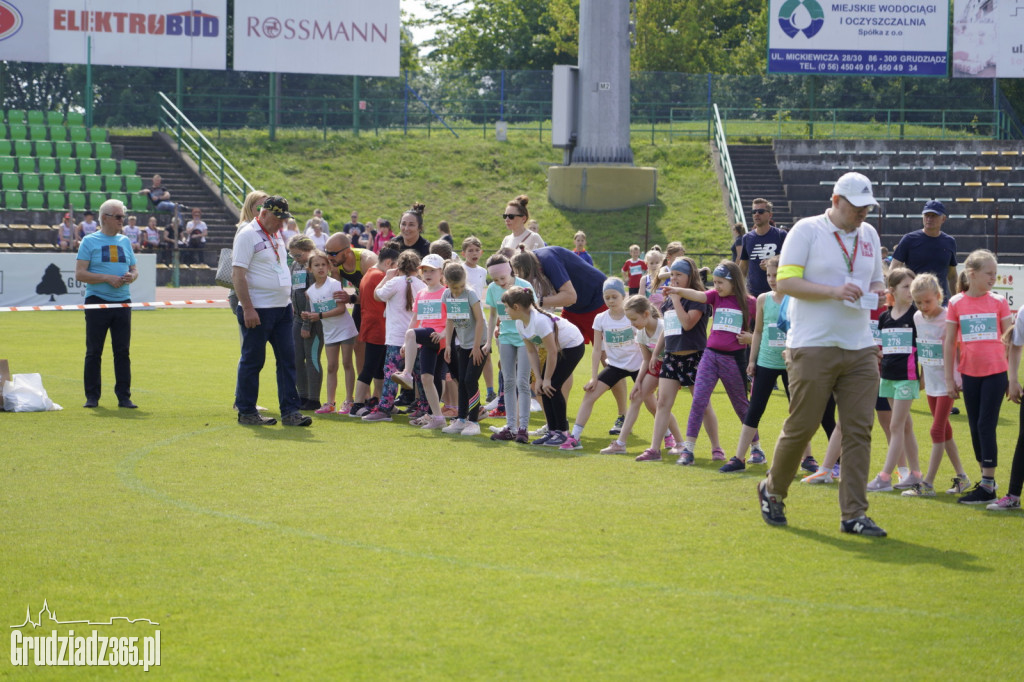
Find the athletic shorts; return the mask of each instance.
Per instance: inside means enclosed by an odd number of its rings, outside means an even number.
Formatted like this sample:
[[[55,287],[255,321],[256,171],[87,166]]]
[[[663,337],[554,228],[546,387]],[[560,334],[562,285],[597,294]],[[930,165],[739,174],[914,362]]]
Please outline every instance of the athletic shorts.
[[[660,376],[661,369],[664,361],[660,360],[656,363],[654,371],[650,370],[649,365],[646,370],[646,373],[653,376],[657,378]]]
[[[879,398],[891,398],[895,400],[916,400],[920,394],[920,384],[918,380],[891,380],[882,378],[880,381]]]
[[[703,351],[684,355],[678,355],[671,353],[666,353],[663,360],[659,377],[676,381],[683,387],[694,386],[698,367]]]
[[[639,371],[629,371],[610,365],[602,370],[598,377],[598,381],[603,383],[610,387],[614,387],[618,382],[627,377],[632,378],[635,382]]]
[[[563,309],[561,317],[572,323],[579,329],[583,336],[585,344],[593,344],[594,335],[593,324],[594,320],[598,314],[607,310],[606,306],[602,304],[599,308],[589,312],[583,313],[574,313],[567,310]]]

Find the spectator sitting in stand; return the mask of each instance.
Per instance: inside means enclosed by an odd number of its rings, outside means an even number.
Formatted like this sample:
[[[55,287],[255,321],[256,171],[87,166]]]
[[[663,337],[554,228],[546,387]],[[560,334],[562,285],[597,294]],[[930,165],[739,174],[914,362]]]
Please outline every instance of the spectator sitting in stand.
[[[83,217],[83,221],[78,224],[76,234],[76,241],[80,243],[83,238],[87,235],[97,231],[99,228],[98,224],[94,219],[94,214],[90,211],[86,211]]]
[[[76,237],[77,228],[70,213],[66,213],[59,227],[59,247],[61,251],[77,250],[80,241]]]
[[[157,225],[157,221],[155,217],[151,216],[148,221],[147,227],[145,228],[144,235],[141,236],[142,246],[144,250],[154,251],[158,248],[161,240],[161,230]],[[172,224],[169,229],[175,236],[177,233],[176,224],[172,218]]]
[[[186,262],[191,263],[199,263],[203,261],[201,251],[205,245],[208,228],[206,224],[201,218],[201,210],[198,208],[192,208],[192,219],[186,224],[182,241],[182,247],[190,250]]]
[[[180,226],[183,221],[183,217],[181,213],[181,205],[171,200],[171,192],[166,187],[162,186],[162,179],[159,174],[155,174],[152,179],[152,187],[138,190],[138,194],[146,194],[155,210],[160,211],[166,211],[172,213],[177,219]]]
[[[137,220],[136,216],[127,216],[127,221],[122,229],[122,233],[128,238],[134,252],[138,253],[140,249],[140,237],[141,231],[137,224]]]
[[[312,225],[314,219],[319,219],[321,222],[321,228],[323,232],[329,236],[330,232],[329,223],[323,217],[322,209],[318,208],[313,211],[313,216],[306,222],[304,234],[308,237],[312,237],[313,233]],[[288,227],[290,229],[297,229],[294,219],[290,219]]]
[[[170,263],[172,259],[172,254],[178,247],[178,226],[175,218],[172,218],[170,225],[164,230],[161,231],[157,226],[157,220],[155,216],[150,216],[148,223],[144,243],[144,247],[148,250],[156,250],[158,247],[162,255],[160,260],[166,263]],[[157,237],[157,241],[156,246],[151,246],[150,241],[154,233]]]

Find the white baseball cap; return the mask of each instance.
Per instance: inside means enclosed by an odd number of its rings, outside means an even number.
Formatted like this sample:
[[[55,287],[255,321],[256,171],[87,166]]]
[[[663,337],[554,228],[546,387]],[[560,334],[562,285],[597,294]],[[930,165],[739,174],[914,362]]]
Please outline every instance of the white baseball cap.
[[[443,258],[437,254],[429,254],[421,260],[421,267],[426,267],[436,269],[443,269],[445,264]]]
[[[878,204],[873,195],[871,180],[859,173],[851,172],[845,174],[839,178],[834,187],[833,194],[846,198],[853,206],[861,207]]]

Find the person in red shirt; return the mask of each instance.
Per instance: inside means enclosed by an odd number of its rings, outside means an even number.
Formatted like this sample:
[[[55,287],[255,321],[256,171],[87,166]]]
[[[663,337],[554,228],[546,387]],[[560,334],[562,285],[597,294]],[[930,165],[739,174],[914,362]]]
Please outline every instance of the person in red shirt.
[[[384,365],[386,345],[385,333],[386,325],[384,313],[387,302],[378,300],[371,294],[361,299],[361,325],[358,338],[365,343],[364,359],[357,380],[353,405],[348,414],[353,417],[361,417],[369,413],[376,405],[380,395],[384,379]],[[387,270],[393,267],[398,255],[397,250],[384,246],[377,255],[377,261],[363,277],[360,283],[362,291],[373,292],[384,277]],[[371,383],[374,379],[378,383],[371,399]]]
[[[627,284],[629,295],[634,295],[638,293],[643,275],[647,272],[648,268],[646,263],[640,256],[641,254],[639,245],[634,244],[629,247],[630,258],[626,260],[621,270],[627,277]]]

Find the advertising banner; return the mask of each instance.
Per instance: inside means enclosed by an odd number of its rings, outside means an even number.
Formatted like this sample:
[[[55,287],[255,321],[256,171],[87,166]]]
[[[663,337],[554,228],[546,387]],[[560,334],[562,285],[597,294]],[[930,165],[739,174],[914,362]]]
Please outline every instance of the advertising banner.
[[[770,0],[768,55],[768,72],[837,75],[946,76],[948,67],[949,8],[947,3],[934,0],[886,1]]]
[[[75,305],[85,302],[85,285],[75,278],[77,255],[73,252],[44,254],[24,253],[0,253],[0,307],[19,306]],[[152,254],[137,254],[139,278],[130,287],[132,301],[156,301],[156,256]]]
[[[243,71],[396,77],[400,75],[400,0],[294,0],[284,3],[277,0],[247,0],[235,4],[233,69]]]
[[[91,37],[91,63],[99,65],[210,69],[221,70],[226,66],[226,43],[227,23],[226,0],[172,0],[156,3],[146,0],[0,0],[0,60],[84,64],[90,61],[89,42]]]
[[[953,42],[953,76],[963,78],[1024,78],[1024,9],[1010,0],[954,0]]]

